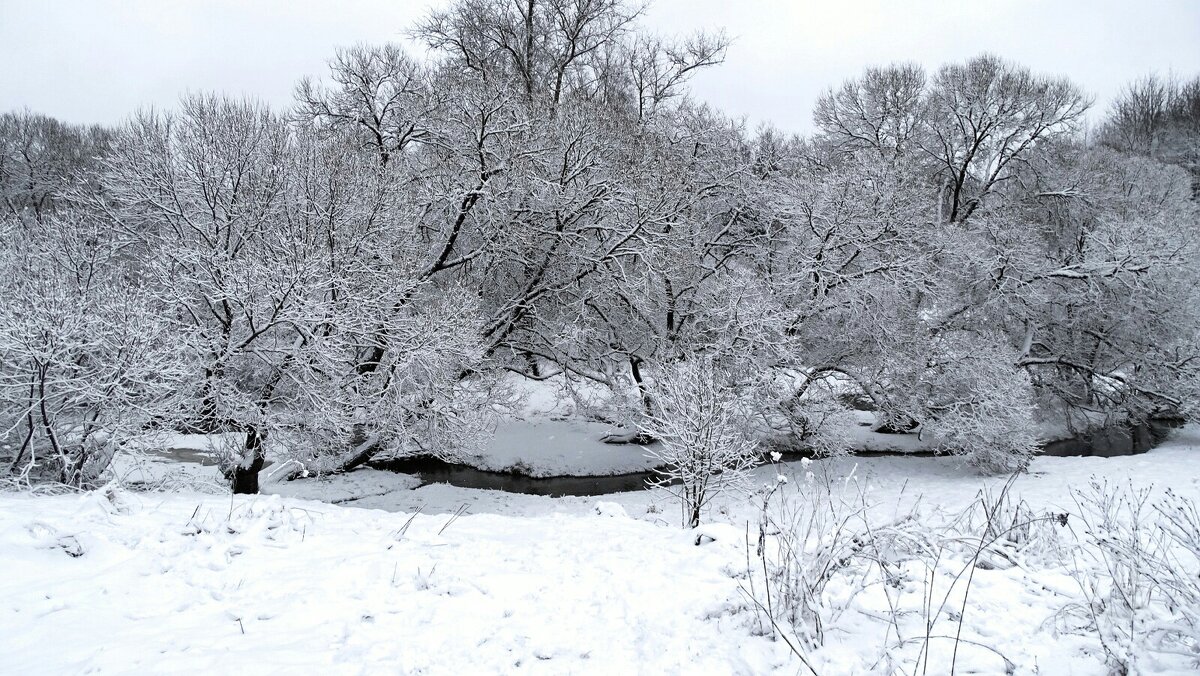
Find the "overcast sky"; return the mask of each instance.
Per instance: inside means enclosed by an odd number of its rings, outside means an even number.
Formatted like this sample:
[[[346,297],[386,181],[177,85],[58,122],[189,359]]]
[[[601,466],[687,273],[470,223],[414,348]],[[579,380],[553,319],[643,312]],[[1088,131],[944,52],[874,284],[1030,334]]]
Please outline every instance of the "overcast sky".
[[[735,40],[725,64],[696,78],[694,95],[753,123],[770,121],[788,131],[810,131],[812,102],[822,91],[869,65],[909,59],[931,68],[988,50],[1042,72],[1069,75],[1103,105],[1128,81],[1152,71],[1200,74],[1200,0],[656,0],[642,22],[652,30],[669,35],[723,27]],[[187,90],[212,90],[254,95],[280,107],[289,103],[294,82],[305,74],[320,74],[336,45],[404,39],[403,32],[437,0],[0,0],[0,110],[25,107],[74,122],[117,123],[140,105],[170,106]]]

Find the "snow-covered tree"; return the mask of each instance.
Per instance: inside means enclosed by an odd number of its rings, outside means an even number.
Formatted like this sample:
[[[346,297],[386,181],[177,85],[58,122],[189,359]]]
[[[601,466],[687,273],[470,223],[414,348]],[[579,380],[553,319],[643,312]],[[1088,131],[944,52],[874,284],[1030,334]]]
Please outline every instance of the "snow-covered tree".
[[[181,424],[208,433],[237,432],[245,442],[227,450],[227,467],[236,491],[255,492],[269,437],[276,440],[303,464],[317,470],[343,469],[363,462],[379,448],[425,446],[445,432],[445,417],[456,409],[446,401],[478,355],[471,297],[452,288],[431,290],[424,275],[425,249],[392,165],[379,162],[374,152],[351,148],[346,139],[294,128],[258,104],[206,96],[185,98],[180,115],[142,113],[120,132],[105,178],[115,217],[143,245],[148,257],[144,272],[163,306],[169,308],[192,351],[192,378],[179,385],[191,398]]]
[[[122,240],[113,237],[110,224],[92,215],[71,212],[44,217],[37,225],[9,218],[0,223],[0,435],[13,456],[4,470],[28,481],[54,481],[73,486],[90,486],[108,466],[115,453],[171,407],[175,399],[173,386],[180,374],[177,338],[159,315],[146,289],[121,256]]]
[[[694,527],[700,525],[704,508],[716,497],[745,486],[748,471],[758,460],[757,445],[749,433],[747,416],[739,404],[736,387],[731,384],[732,374],[725,372],[718,361],[710,357],[693,357],[668,364],[659,370],[654,381],[654,407],[643,423],[644,431],[660,441],[659,445],[650,448],[649,453],[662,463],[660,483],[680,501],[684,527]]]
[[[39,220],[55,211],[72,191],[94,186],[98,158],[106,152],[110,131],[98,126],[86,127],[67,124],[53,118],[26,111],[0,113],[0,206],[8,215]]]
[[[1127,85],[1114,101],[1098,134],[1101,143],[1121,151],[1145,156],[1187,169],[1192,175],[1194,195],[1200,194],[1200,75],[1185,81],[1174,77],[1150,74]]]

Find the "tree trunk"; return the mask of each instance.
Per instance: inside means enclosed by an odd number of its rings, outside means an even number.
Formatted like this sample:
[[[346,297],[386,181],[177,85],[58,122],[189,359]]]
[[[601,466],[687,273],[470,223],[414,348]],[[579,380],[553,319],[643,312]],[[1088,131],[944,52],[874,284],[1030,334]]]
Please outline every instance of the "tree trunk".
[[[265,463],[265,456],[263,446],[266,434],[260,434],[256,426],[250,426],[246,433],[246,440],[245,451],[253,458],[247,468],[240,463],[233,469],[232,488],[234,494],[257,494],[259,490],[259,474]]]
[[[535,378],[541,377],[541,373],[540,366],[535,356],[529,352],[525,352],[524,356],[529,369],[529,373]]]
[[[365,464],[371,459],[380,448],[377,435],[367,433],[364,425],[356,425],[351,436],[351,450],[348,456],[336,470],[343,472],[349,471]]]
[[[204,378],[202,389],[200,406],[194,418],[185,422],[183,431],[187,433],[210,434],[218,433],[226,429],[224,421],[218,420],[217,394],[215,390],[216,382],[225,376],[225,366],[218,360],[214,359],[212,364],[204,368]]]
[[[640,366],[642,362],[641,358],[634,355],[630,355],[629,361],[631,369],[631,374],[635,382],[641,396],[644,413],[648,416],[653,416],[653,407],[649,391],[645,384],[641,373]]]

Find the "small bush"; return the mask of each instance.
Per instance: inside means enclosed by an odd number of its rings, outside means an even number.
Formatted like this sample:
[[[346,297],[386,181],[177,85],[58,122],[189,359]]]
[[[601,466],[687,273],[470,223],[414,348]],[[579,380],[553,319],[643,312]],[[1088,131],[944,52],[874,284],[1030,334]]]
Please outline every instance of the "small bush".
[[[684,527],[699,526],[704,507],[718,494],[746,486],[746,473],[758,462],[757,443],[748,435],[746,417],[740,411],[734,389],[728,385],[720,369],[712,359],[696,358],[673,365],[657,379],[653,410],[642,425],[644,433],[660,440],[661,444],[647,451],[662,464],[657,484],[664,487],[680,500]]]
[[[1078,620],[1079,627],[1096,635],[1109,663],[1116,673],[1136,673],[1153,666],[1155,660],[1171,656],[1188,658],[1190,666],[1200,666],[1200,572],[1200,518],[1195,503],[1170,492],[1163,499],[1152,503],[1150,489],[1114,489],[1106,483],[1093,482],[1087,490],[1076,493],[1082,545],[1072,549],[1074,574],[1085,600],[1065,607],[1064,616]]]

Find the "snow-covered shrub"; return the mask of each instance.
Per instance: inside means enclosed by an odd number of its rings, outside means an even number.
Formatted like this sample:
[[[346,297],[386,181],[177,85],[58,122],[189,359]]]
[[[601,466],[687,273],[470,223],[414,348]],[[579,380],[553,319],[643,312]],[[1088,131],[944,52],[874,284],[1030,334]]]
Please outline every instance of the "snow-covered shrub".
[[[886,629],[883,638],[886,646],[878,661],[888,665],[887,673],[928,673],[932,663],[939,672],[954,673],[966,652],[990,654],[989,660],[999,659],[1003,666],[994,662],[997,673],[1014,673],[1016,664],[992,644],[987,627],[992,620],[979,606],[986,607],[988,601],[976,602],[977,594],[972,592],[979,571],[1019,566],[1026,571],[1046,562],[1058,565],[1058,529],[1067,523],[1063,514],[1037,513],[1011,492],[1019,475],[1015,473],[998,489],[984,488],[964,510],[943,516],[915,511],[896,525],[869,528],[868,552],[881,573],[879,581],[887,602],[884,616],[896,640],[890,641]]]
[[[1173,616],[1172,620],[1158,625],[1151,630],[1151,637],[1154,645],[1164,650],[1174,650],[1191,656],[1195,664],[1200,664],[1200,513],[1194,500],[1182,497],[1169,490],[1166,497],[1155,504],[1157,525],[1165,532],[1170,545],[1167,556],[1157,570],[1158,588]]]
[[[927,375],[922,434],[932,435],[941,450],[963,456],[982,471],[990,473],[1005,473],[1024,468],[1038,448],[1035,432],[1033,391],[1028,374],[1014,367],[1017,353],[998,342],[958,336],[938,341],[936,353],[929,358],[932,363],[939,364]]]
[[[757,532],[751,531],[746,554],[748,569],[741,589],[756,611],[760,630],[786,642],[793,653],[803,660],[807,652],[822,647],[829,630],[852,605],[856,597],[871,588],[874,595],[881,590],[895,613],[894,597],[905,584],[909,562],[920,561],[926,566],[937,566],[934,556],[937,527],[925,523],[913,510],[884,517],[870,501],[866,489],[851,476],[837,481],[808,461],[802,461],[805,474],[794,482],[782,472],[758,491],[759,517]],[[888,627],[881,638],[886,645],[892,627]],[[893,626],[902,619],[893,616],[889,621]],[[776,464],[777,473],[786,471]]]
[[[1006,568],[1032,560],[1057,561],[1060,543],[1058,530],[1067,524],[1068,515],[1064,513],[1035,512],[1026,501],[1013,496],[1011,489],[1018,475],[1014,474],[998,489],[984,488],[963,516],[961,530],[963,534],[977,541],[974,556],[982,566]]]
[[[1200,542],[1200,516],[1194,502],[1169,492],[1164,499],[1152,503],[1149,489],[1114,489],[1106,483],[1092,483],[1088,490],[1075,493],[1079,521],[1083,524],[1082,545],[1072,549],[1075,576],[1085,600],[1064,609],[1064,615],[1079,622],[1081,629],[1095,634],[1112,668],[1119,673],[1134,673],[1158,667],[1165,658],[1183,656],[1191,667],[1200,665]]]
[[[661,463],[659,483],[679,499],[684,527],[699,526],[704,507],[716,496],[745,486],[748,471],[757,461],[757,444],[748,434],[747,417],[741,410],[735,392],[717,363],[711,358],[696,357],[669,365],[656,379],[653,410],[642,424],[643,431],[660,441],[660,445],[649,447],[648,452]]]
[[[835,575],[851,564],[865,544],[853,526],[859,526],[865,511],[865,501],[856,504],[836,498],[829,481],[819,481],[812,472],[807,472],[803,481],[793,484],[784,474],[777,474],[775,481],[762,487],[758,529],[753,551],[756,570],[749,571],[748,588],[744,588],[761,615],[765,615],[771,634],[786,639],[794,650],[816,648],[824,642],[825,618],[829,611],[823,595],[826,586]]]
[[[997,669],[1014,670],[1014,662],[990,642],[986,628],[993,619],[984,616],[988,601],[977,601],[978,571],[1016,566],[1036,570],[1043,562],[1057,565],[1058,535],[1065,520],[1061,514],[1035,512],[1011,493],[1014,480],[982,493],[963,510],[949,513],[915,504],[911,509],[889,512],[884,505],[871,503],[868,490],[852,477],[834,480],[826,471],[831,464],[806,464],[803,478],[792,482],[785,472],[759,492],[760,518],[757,531],[748,532],[746,575],[740,575],[742,591],[756,613],[760,630],[784,641],[799,660],[808,660],[811,653],[828,654],[821,648],[842,629],[857,632],[871,626],[871,635],[857,637],[880,649],[871,673],[940,673],[963,667],[964,653],[987,653]]]

